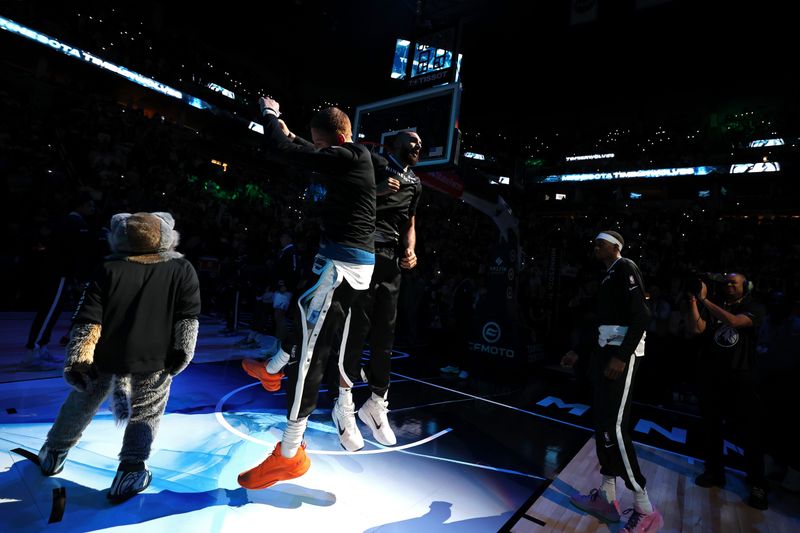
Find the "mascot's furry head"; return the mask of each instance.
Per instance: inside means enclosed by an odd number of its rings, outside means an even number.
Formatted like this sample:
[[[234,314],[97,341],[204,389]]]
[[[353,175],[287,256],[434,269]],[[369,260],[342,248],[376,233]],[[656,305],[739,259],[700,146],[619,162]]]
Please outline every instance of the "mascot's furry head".
[[[171,214],[164,212],[156,212],[152,213],[140,212],[135,214],[125,213],[117,214],[112,217],[109,238],[109,242],[113,257],[126,259],[130,261],[150,263],[163,261],[182,256],[175,251],[181,235],[174,229],[175,221]]]

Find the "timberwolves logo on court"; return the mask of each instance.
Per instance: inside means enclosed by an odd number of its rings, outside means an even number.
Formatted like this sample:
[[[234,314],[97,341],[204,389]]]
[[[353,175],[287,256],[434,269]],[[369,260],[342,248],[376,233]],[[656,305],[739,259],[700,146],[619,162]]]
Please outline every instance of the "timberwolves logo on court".
[[[716,343],[723,348],[729,348],[735,346],[738,342],[739,338],[739,334],[737,330],[730,326],[724,325],[715,332],[714,338]]]

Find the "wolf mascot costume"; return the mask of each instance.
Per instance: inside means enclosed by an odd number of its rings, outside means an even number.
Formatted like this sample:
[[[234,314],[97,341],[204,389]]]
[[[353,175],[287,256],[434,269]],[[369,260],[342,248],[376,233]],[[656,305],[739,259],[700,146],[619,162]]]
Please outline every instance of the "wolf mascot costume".
[[[193,266],[175,250],[179,239],[172,216],[167,213],[123,213],[112,216],[109,240],[112,253],[87,286],[75,313],[65,360],[64,378],[73,388],[62,407],[38,456],[43,475],[55,475],[63,469],[69,449],[75,445],[103,401],[111,393],[112,410],[118,424],[127,424],[119,457],[120,465],[107,497],[114,501],[122,501],[146,489],[152,477],[145,464],[167,402],[172,378],[187,367],[193,356],[197,339],[200,302],[198,279]]]

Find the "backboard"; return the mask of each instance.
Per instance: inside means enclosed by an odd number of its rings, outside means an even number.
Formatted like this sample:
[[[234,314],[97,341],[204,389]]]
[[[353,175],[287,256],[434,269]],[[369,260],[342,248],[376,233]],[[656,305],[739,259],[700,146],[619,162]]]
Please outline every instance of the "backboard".
[[[380,143],[391,133],[404,130],[414,130],[420,135],[423,147],[417,167],[440,167],[452,165],[457,160],[459,144],[457,128],[461,89],[459,83],[439,86],[360,106],[356,108],[353,126],[355,142],[366,141]]]

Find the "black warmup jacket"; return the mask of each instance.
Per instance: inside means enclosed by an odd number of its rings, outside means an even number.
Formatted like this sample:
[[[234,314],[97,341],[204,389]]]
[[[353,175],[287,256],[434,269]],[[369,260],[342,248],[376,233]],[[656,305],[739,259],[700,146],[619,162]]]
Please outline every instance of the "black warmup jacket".
[[[108,260],[97,271],[85,290],[73,318],[73,323],[87,323],[100,324],[102,328],[100,338],[95,350],[94,361],[99,370],[110,373],[123,374],[157,372],[169,367],[171,363],[174,324],[181,319],[198,318],[201,308],[199,282],[193,266],[185,258],[177,257],[153,263],[136,262],[136,256],[125,258]]]
[[[620,346],[606,346],[608,352],[613,352],[613,356],[627,362],[633,354],[641,339],[650,320],[651,313],[646,303],[644,287],[640,270],[634,262],[622,256],[606,273],[600,284],[597,305],[597,325],[611,325],[628,326],[628,331]],[[595,350],[599,349],[596,335],[594,341]]]
[[[376,235],[376,241],[383,243],[397,243],[401,241],[402,235],[411,217],[415,216],[422,191],[422,185],[420,180],[410,168],[404,171],[399,162],[390,155],[386,166],[381,168],[376,165],[376,176],[379,180],[393,177],[400,182],[400,189],[391,194],[381,196],[377,198]]]
[[[374,239],[376,208],[376,196],[375,175],[371,154],[366,147],[351,142],[318,150],[313,145],[299,138],[292,142],[282,132],[277,117],[268,114],[264,116],[265,146],[270,155],[288,164],[318,173],[317,178],[326,190],[319,213],[321,220],[322,239],[331,241],[343,246],[374,252]]]

